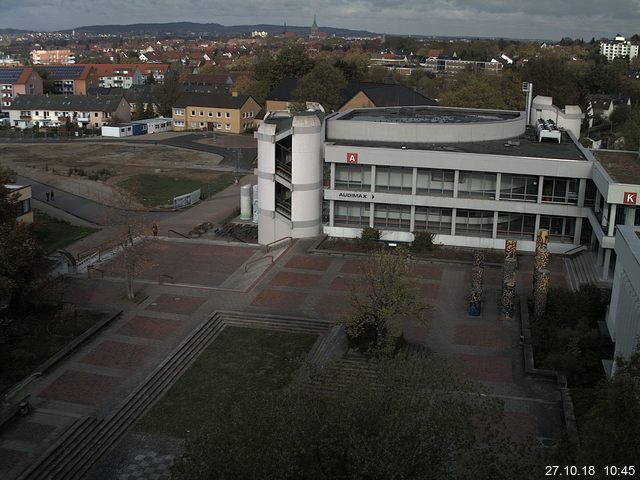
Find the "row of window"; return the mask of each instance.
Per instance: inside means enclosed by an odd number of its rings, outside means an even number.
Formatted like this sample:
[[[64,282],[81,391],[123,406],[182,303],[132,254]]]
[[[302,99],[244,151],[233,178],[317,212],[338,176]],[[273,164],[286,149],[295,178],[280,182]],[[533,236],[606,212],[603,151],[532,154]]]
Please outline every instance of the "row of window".
[[[495,212],[478,210],[457,209],[455,217],[455,236],[486,237],[490,239],[493,235]],[[527,214],[498,212],[496,227],[496,238],[533,239],[535,231],[536,216]],[[429,207],[415,207],[414,230],[451,235],[452,230],[453,209],[449,208]],[[406,205],[374,204],[373,226],[379,229],[390,230],[411,231],[411,207]],[[334,226],[364,227],[369,226],[371,204],[362,202],[346,202],[334,201]],[[540,215],[540,228],[547,229],[552,241],[559,242],[572,243],[575,231],[575,219],[571,217],[548,216]]]
[[[458,177],[458,197],[496,199],[497,173],[460,171]],[[418,168],[417,172],[416,185],[416,193],[420,195],[432,195],[453,197],[455,174],[454,170],[428,169]],[[378,166],[375,175],[375,192],[411,194],[413,189],[413,169],[406,167],[392,167]],[[500,199],[536,202],[538,198],[539,176],[501,174],[500,187]],[[342,164],[335,164],[335,188],[340,190],[356,190],[371,191],[372,171],[371,166]],[[571,204],[576,205],[578,201],[578,179],[544,177],[542,192],[542,202]]]

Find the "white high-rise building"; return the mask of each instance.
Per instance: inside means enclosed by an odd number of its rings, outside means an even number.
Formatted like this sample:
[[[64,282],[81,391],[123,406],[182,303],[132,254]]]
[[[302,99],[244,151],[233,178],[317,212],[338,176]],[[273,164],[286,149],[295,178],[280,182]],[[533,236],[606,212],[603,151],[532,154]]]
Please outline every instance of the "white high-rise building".
[[[625,37],[618,34],[613,41],[603,42],[600,45],[600,53],[606,57],[609,62],[613,61],[616,58],[628,57],[629,61],[638,56],[639,46],[626,40]]]

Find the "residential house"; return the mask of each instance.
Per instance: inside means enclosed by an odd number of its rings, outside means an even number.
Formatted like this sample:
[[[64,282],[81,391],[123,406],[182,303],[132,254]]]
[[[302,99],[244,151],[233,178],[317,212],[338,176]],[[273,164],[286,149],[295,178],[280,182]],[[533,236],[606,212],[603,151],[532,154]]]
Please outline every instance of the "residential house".
[[[253,128],[255,116],[261,111],[260,105],[250,96],[207,93],[184,93],[174,105],[172,115],[174,131],[195,130],[217,131],[229,133],[241,133]]]
[[[124,88],[120,87],[116,88],[108,88],[100,87],[89,90],[88,95],[113,95],[124,96],[130,106],[132,117],[136,116],[136,109],[140,101],[145,111],[151,111],[156,115],[158,112],[158,104],[156,103],[155,86],[153,85],[143,84],[145,85],[135,85],[130,88]]]
[[[86,95],[89,88],[99,87],[99,80],[96,74],[94,66],[89,64],[85,65],[68,65],[64,66],[48,65],[43,65],[38,67],[38,71],[43,71],[53,83],[54,91],[57,94],[80,95]]]
[[[30,185],[25,185],[5,184],[4,188],[9,191],[10,195],[16,195],[16,199],[17,203],[16,208],[16,217],[18,221],[25,223],[33,223],[34,219],[33,212],[31,208],[31,203],[32,193]]]
[[[338,111],[344,111],[354,108],[363,108],[422,105],[437,105],[436,101],[421,94],[403,85],[362,82],[354,82],[348,84],[342,92],[343,102]],[[288,110],[295,101],[293,93],[297,87],[298,80],[294,78],[287,78],[279,82],[266,98],[265,111]]]
[[[131,120],[130,105],[123,96],[111,95],[99,96],[77,95],[19,95],[8,109],[11,125],[21,129],[35,127],[57,127],[69,124],[74,124],[80,128],[99,128],[104,124],[112,123],[127,122]]]
[[[25,94],[32,95],[41,95],[43,92],[43,84],[42,79],[35,69],[31,67],[5,67],[0,69],[0,94],[1,98],[0,111],[5,110],[10,107],[13,100],[16,96]]]
[[[598,116],[604,119],[608,119],[616,107],[623,105],[631,106],[631,99],[627,96],[608,95],[600,94],[595,94],[593,95],[587,95],[586,99],[587,101],[587,116],[589,123],[589,127],[593,127],[593,121],[594,117]]]
[[[128,89],[135,85],[140,85],[144,83],[145,78],[136,64],[94,64],[93,66],[99,79],[99,87],[106,88],[121,88]]]

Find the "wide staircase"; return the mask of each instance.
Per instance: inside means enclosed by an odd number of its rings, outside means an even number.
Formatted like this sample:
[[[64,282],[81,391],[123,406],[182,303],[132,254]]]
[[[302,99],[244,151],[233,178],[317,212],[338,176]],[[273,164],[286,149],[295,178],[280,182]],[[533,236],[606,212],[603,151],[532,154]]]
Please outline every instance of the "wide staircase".
[[[565,262],[572,290],[578,290],[581,286],[591,284],[599,286],[603,286],[606,282],[602,282],[599,278],[595,265],[596,263],[596,256],[594,252],[588,251],[584,251],[571,256],[565,257]]]

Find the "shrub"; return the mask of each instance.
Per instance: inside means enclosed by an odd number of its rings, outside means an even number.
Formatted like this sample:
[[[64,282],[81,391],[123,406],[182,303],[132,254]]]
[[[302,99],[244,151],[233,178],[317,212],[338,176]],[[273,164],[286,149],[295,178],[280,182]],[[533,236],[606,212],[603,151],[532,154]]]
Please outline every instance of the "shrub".
[[[431,251],[437,247],[438,245],[434,243],[435,233],[426,232],[414,232],[414,239],[410,246],[410,250],[415,253],[423,253]]]
[[[365,227],[362,231],[359,241],[361,247],[368,250],[372,250],[377,247],[381,236],[380,231],[374,228],[369,227]]]

